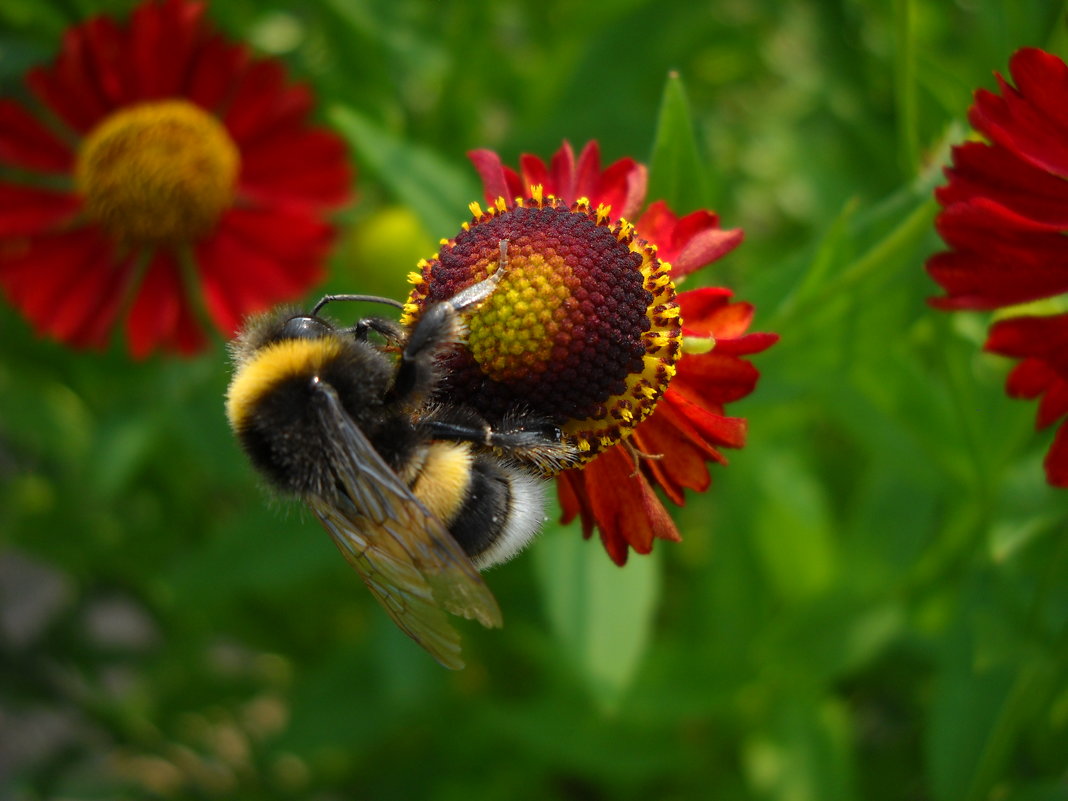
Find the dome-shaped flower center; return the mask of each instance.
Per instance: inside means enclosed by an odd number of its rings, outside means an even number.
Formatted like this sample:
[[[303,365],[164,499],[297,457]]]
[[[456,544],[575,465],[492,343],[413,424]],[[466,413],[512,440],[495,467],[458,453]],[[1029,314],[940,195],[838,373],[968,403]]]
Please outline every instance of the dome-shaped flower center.
[[[611,223],[605,209],[591,210],[584,200],[569,207],[551,197],[543,201],[536,188],[533,196],[510,210],[502,201],[485,213],[474,203],[474,219],[432,259],[421,263],[404,317],[410,325],[428,305],[444,300],[498,270],[506,241],[507,269],[495,292],[468,317],[469,334],[465,345],[452,351],[444,358],[443,394],[474,406],[493,423],[514,412],[532,413],[554,422],[588,459],[622,439],[651,412],[674,372],[681,350],[681,322],[668,266],[657,259],[655,249],[637,237],[626,221]]]
[[[79,150],[75,174],[77,187],[84,196],[87,213],[119,241],[131,244],[151,244],[194,240],[211,230],[221,213],[232,203],[240,161],[239,151],[222,124],[213,115],[182,99],[140,104],[117,111],[91,131]]]

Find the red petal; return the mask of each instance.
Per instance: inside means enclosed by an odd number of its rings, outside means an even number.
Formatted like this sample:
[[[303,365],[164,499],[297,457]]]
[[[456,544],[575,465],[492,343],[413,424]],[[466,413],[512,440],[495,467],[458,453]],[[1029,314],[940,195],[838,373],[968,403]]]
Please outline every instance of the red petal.
[[[0,215],[0,237],[28,236],[42,234],[71,220],[81,207],[82,199],[75,195],[42,189],[0,183],[0,208],[5,209]]]
[[[686,354],[679,363],[678,371],[669,386],[695,404],[707,406],[713,404],[721,409],[723,404],[739,400],[749,395],[753,390],[759,377],[759,372],[750,362],[715,351],[698,355]]]
[[[99,89],[106,104],[112,108],[128,105],[136,99],[133,83],[136,79],[137,70],[133,66],[127,35],[111,18],[100,16],[85,22],[84,32],[89,61],[93,67]]]
[[[180,0],[165,0],[159,3],[144,3],[136,8],[131,18],[129,33],[133,60],[136,67],[136,97],[142,100],[156,99],[184,94],[191,59],[196,48],[207,35],[207,28],[201,23],[205,8],[203,3]]]
[[[927,261],[928,273],[947,291],[947,297],[933,300],[933,305],[942,308],[963,308],[988,309],[1042,298],[1068,291],[1068,239],[1056,228],[1021,216],[985,198],[976,199],[951,205],[939,215],[936,222],[940,235],[958,251],[937,254]]]
[[[1037,428],[1041,429],[1049,426],[1068,413],[1068,381],[1058,378],[1049,388],[1040,401],[1036,421]]]
[[[219,114],[230,96],[237,79],[247,68],[249,61],[249,54],[245,46],[231,44],[219,36],[212,36],[202,44],[193,58],[187,83],[188,88],[186,94],[189,100],[212,112]]]
[[[553,177],[541,160],[533,155],[523,154],[520,158],[520,182],[518,195],[525,197],[529,195],[532,186],[541,185],[546,196],[551,194],[566,200],[570,200],[564,193],[567,187],[562,186],[556,179],[555,174],[564,170],[557,164],[558,154],[553,159]]]
[[[67,30],[59,53],[52,67],[38,67],[28,73],[26,82],[40,101],[54,111],[74,129],[82,133],[87,132],[111,110],[104,91],[93,81],[92,50],[82,27],[75,27]]]
[[[711,482],[706,462],[719,456],[715,450],[701,441],[692,439],[679,429],[667,422],[668,418],[655,414],[636,429],[632,436],[633,443],[640,452],[649,456],[641,461],[642,468],[652,479],[652,483],[659,485],[673,502],[679,505],[684,503],[684,488],[700,491],[706,490]]]
[[[1062,424],[1057,431],[1044,463],[1047,480],[1053,486],[1068,488],[1068,424]]]
[[[216,235],[198,245],[197,258],[205,302],[215,322],[223,332],[232,335],[248,314],[265,309],[281,301],[293,299],[322,277],[320,261],[329,239],[330,228],[310,218],[273,211],[232,210],[222,219]]]
[[[203,337],[195,341],[190,336],[190,311],[181,278],[180,269],[173,254],[159,249],[153,257],[147,269],[127,321],[127,334],[131,353],[136,359],[144,358],[157,348],[190,352],[190,348],[203,343]]]
[[[591,509],[601,533],[602,541],[609,555],[618,565],[626,563],[628,545],[639,553],[650,553],[655,538],[677,541],[681,538],[672,520],[641,473],[635,474],[633,463],[625,449],[619,444],[601,454],[583,470]]]
[[[564,140],[563,144],[553,155],[550,162],[549,175],[544,181],[546,194],[553,194],[563,199],[567,202],[573,202],[578,199],[576,177],[576,163],[574,153],[568,141]],[[521,159],[524,175],[529,175],[528,180],[530,184],[537,183],[535,177],[543,166],[541,160],[531,156],[523,155]],[[528,172],[528,163],[532,169]]]
[[[728,305],[733,293],[729,289],[717,287],[705,287],[678,293],[677,299],[685,326],[699,331],[710,332],[710,327],[717,314]]]
[[[726,417],[711,409],[705,408],[704,404],[696,403],[669,388],[658,404],[655,414],[663,415],[666,423],[673,425],[688,435],[693,441],[702,441],[711,446],[739,448],[744,447],[747,431],[747,421],[743,418]],[[719,460],[725,463],[725,459],[720,455]]]
[[[1061,229],[1068,228],[1068,183],[1062,178],[1037,168],[1002,147],[971,141],[953,149],[953,167],[946,169],[949,184],[936,190],[936,198],[944,206],[984,197],[1021,215]]]
[[[1001,96],[979,89],[969,116],[973,126],[995,142],[1015,152],[1040,168],[1068,178],[1068,120],[1063,110],[1068,100],[1068,68],[1059,58],[1032,48],[1017,51],[1010,63],[1010,68],[1022,91],[1015,89],[999,78]]]
[[[574,193],[578,197],[587,196],[595,209],[600,203],[611,207],[613,218],[634,219],[644,202],[647,183],[647,171],[644,166],[629,158],[620,159],[603,171],[599,168],[599,144],[594,140],[587,143],[579,157],[576,172],[576,182]]]
[[[498,197],[502,197],[511,202],[517,194],[521,194],[515,186],[510,185],[509,180],[498,154],[488,149],[471,150],[467,154],[479,175],[484,187],[484,199],[490,204],[494,203]],[[517,185],[519,178],[514,174]]]
[[[0,99],[0,162],[24,168],[56,172],[72,172],[74,159],[73,152],[44,126],[17,104],[9,100]]]
[[[1032,399],[1036,398],[1046,391],[1057,378],[1056,374],[1049,366],[1039,359],[1027,358],[1020,362],[1010,373],[1006,382],[1006,390],[1009,397]]]
[[[348,199],[351,185],[351,172],[348,165],[346,146],[340,138],[325,130],[309,129],[305,130],[288,130],[269,137],[261,137],[242,151],[241,192],[264,202],[311,205],[321,208],[336,206]]]
[[[1055,369],[1068,376],[1068,314],[1045,316],[1020,316],[999,321],[992,326],[985,346],[986,350],[1017,358],[1041,357]]]
[[[39,332],[47,331],[53,308],[82,268],[88,254],[93,254],[99,243],[99,237],[93,229],[82,228],[59,235],[21,241],[22,247],[17,252],[0,251],[0,279],[14,304],[32,321]]]
[[[570,522],[577,514],[581,514],[581,523],[584,537],[588,538],[592,533],[594,526],[593,514],[589,506],[589,500],[586,493],[582,470],[569,470],[558,474],[557,479],[558,498],[562,509],[561,522],[565,524]]]
[[[122,264],[116,261],[113,245],[101,239],[97,249],[86,254],[84,264],[70,285],[66,287],[66,297],[55,305],[49,331],[60,340],[81,347],[103,348],[107,343],[108,334],[114,327],[134,271],[132,258],[127,258]]]
[[[602,173],[597,194],[603,202],[612,207],[615,216],[634,220],[643,206],[647,192],[648,172],[644,165],[629,158],[623,158],[612,164]]]
[[[671,263],[673,279],[677,280],[718,259],[739,245],[744,238],[741,229],[720,230],[717,214],[704,210],[697,211],[679,219],[662,200],[651,204],[635,225],[640,236],[657,245],[659,258]]]

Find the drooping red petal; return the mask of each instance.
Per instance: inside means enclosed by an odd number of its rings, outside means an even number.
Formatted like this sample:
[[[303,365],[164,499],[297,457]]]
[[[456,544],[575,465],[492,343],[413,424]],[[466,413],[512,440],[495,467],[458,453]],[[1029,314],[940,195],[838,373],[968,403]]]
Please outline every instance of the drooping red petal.
[[[1068,94],[1068,67],[1057,56],[1032,48],[1023,48],[1015,53],[1010,62],[1010,70],[1019,88],[1014,88],[999,77],[1001,95],[984,90],[978,90],[969,117],[974,127],[995,142],[1019,155],[1037,167],[1068,178],[1068,116],[1064,113]]]
[[[567,525],[576,515],[580,515],[584,538],[590,537],[594,529],[595,521],[585,491],[581,470],[568,470],[557,475],[557,484],[558,496],[562,511],[561,522]]]
[[[698,438],[694,438],[668,422],[668,417],[654,414],[637,428],[632,436],[633,445],[642,455],[641,466],[650,478],[653,484],[661,487],[670,500],[679,506],[684,503],[684,490],[689,489],[701,492],[707,489],[711,480],[707,465],[709,460],[722,461],[722,457],[711,447]]]
[[[571,484],[576,493],[584,494],[607,552],[616,564],[623,565],[627,561],[628,547],[642,554],[651,552],[654,539],[682,540],[672,520],[642,474],[635,471],[635,465],[626,450],[619,444],[605,451],[583,469],[581,474],[582,484],[576,481]]]
[[[636,227],[640,236],[656,245],[661,259],[670,263],[672,267],[672,277],[677,280],[717,260],[741,244],[745,233],[740,229],[719,229],[718,215],[702,209],[680,218],[660,199],[650,205],[638,220]]]
[[[82,206],[82,199],[76,195],[31,187],[0,183],[0,209],[5,209],[0,215],[0,237],[18,237],[39,235],[70,221]]]
[[[13,101],[0,98],[0,163],[27,169],[54,172],[69,172],[73,167],[74,153],[41,123]]]
[[[936,190],[936,198],[943,207],[977,198],[986,198],[1024,217],[1063,229],[1068,227],[1068,183],[1062,178],[1037,168],[1002,147],[971,141],[953,149],[953,166],[945,170],[949,184]]]

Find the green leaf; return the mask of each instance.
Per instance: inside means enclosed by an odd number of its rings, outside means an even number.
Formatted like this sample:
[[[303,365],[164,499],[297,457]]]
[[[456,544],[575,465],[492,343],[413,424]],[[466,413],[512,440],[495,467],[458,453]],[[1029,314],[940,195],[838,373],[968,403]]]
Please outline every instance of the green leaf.
[[[436,240],[456,233],[462,221],[469,217],[468,204],[481,198],[481,194],[471,175],[442,159],[433,151],[408,142],[348,106],[335,104],[328,110],[328,117],[348,141],[356,153],[357,163],[375,174],[393,193],[399,201],[413,209]]]
[[[555,527],[545,533],[534,550],[535,566],[550,621],[562,648],[589,685],[596,700],[606,712],[614,711],[631,682],[649,641],[652,618],[659,596],[660,583],[659,560],[656,552],[646,556],[633,555],[623,568],[613,564],[597,540],[583,540],[574,529]]]
[[[650,166],[647,196],[652,200],[663,199],[677,214],[685,214],[708,205],[710,201],[710,183],[705,162],[696,138],[689,104],[681,79],[676,72],[668,74],[662,97]]]

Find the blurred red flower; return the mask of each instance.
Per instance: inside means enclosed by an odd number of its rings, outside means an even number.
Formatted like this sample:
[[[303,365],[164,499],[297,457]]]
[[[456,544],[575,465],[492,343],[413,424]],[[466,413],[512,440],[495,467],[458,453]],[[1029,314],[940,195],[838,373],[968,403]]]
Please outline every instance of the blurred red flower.
[[[185,0],[147,1],[136,7],[127,25],[99,16],[68,30],[54,64],[33,69],[25,80],[35,106],[0,98],[0,285],[38,332],[76,347],[102,347],[123,317],[131,354],[142,358],[155,349],[191,353],[205,345],[204,316],[229,337],[246,314],[298,296],[318,280],[334,231],[322,215],[348,199],[351,174],[342,140],[306,123],[313,97],[306,87],[289,84],[279,61],[252,58],[246,46],[227,41],[204,21],[204,4]]]
[[[953,149],[953,164],[945,171],[950,183],[936,190],[936,198],[943,207],[935,227],[950,249],[928,259],[927,270],[947,294],[931,301],[936,308],[986,310],[1051,299],[1068,292],[1068,82],[1068,68],[1060,58],[1035,48],[1017,50],[1009,64],[1015,87],[998,75],[999,93],[978,89],[968,117],[975,129],[986,137],[986,142],[970,141]],[[1036,427],[1045,428],[1068,414],[1068,314],[1034,315],[1035,308],[994,323],[984,349],[1021,360],[1007,380],[1007,391],[1012,397],[1041,398]],[[1062,425],[1045,460],[1047,480],[1054,485],[1068,488],[1068,434]]]
[[[653,488],[659,487],[674,504],[684,504],[684,490],[705,491],[710,483],[707,461],[727,462],[720,449],[744,446],[747,422],[744,418],[726,416],[725,405],[751,393],[760,374],[744,357],[764,350],[779,339],[775,333],[746,333],[754,312],[750,304],[731,301],[732,292],[721,288],[703,288],[677,294],[682,320],[682,354],[675,373],[650,416],[638,423],[628,438],[609,446],[583,467],[558,474],[558,491],[566,522],[579,515],[587,538],[597,528],[609,556],[620,566],[626,562],[629,547],[642,554],[650,552],[655,539],[681,540],[678,530]],[[535,156],[522,155],[519,173],[503,165],[495,153],[482,149],[469,154],[483,181],[486,200],[492,204],[502,197],[509,206],[536,186],[567,203],[587,198],[591,207],[611,206],[610,218],[633,220],[638,237],[656,246],[656,257],[670,264],[670,276],[674,282],[728,253],[743,240],[741,229],[721,230],[716,214],[702,210],[679,218],[661,200],[644,207],[647,168],[631,159],[622,159],[601,170],[598,143],[588,142],[577,159],[566,141],[547,165]]]

